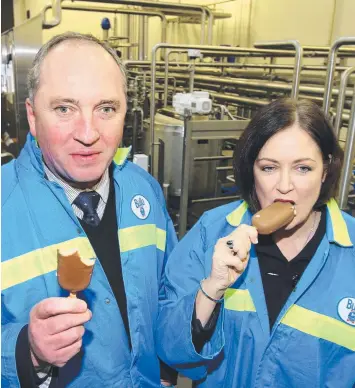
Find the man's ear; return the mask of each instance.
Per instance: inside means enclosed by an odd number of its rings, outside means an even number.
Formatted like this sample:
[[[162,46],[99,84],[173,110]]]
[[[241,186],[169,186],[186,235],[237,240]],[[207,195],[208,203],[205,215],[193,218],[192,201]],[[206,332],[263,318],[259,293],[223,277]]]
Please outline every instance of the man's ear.
[[[34,108],[31,103],[28,97],[25,102],[27,114],[27,118],[29,125],[30,129],[30,133],[35,137],[36,137],[36,120],[35,115]]]

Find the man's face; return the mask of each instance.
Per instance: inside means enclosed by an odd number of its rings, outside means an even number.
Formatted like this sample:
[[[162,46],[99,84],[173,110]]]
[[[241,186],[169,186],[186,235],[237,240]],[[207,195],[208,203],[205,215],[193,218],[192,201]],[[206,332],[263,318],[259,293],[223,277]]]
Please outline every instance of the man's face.
[[[42,63],[39,89],[36,94],[33,108],[28,100],[26,101],[27,113],[31,134],[36,137],[42,152],[44,160],[51,171],[73,185],[82,188],[91,187],[99,180],[110,163],[122,138],[126,106],[123,77],[117,64],[111,56],[101,47],[89,42],[81,42],[73,40],[59,44],[49,53]]]

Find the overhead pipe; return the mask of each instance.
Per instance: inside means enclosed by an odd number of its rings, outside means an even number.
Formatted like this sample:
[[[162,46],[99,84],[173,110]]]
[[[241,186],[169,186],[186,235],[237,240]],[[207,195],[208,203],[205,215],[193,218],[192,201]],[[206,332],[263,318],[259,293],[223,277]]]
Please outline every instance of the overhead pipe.
[[[314,51],[327,53],[328,56],[330,49],[331,51],[331,47],[327,46],[303,46],[304,53],[305,52],[310,52],[308,51],[314,52]],[[338,51],[339,56],[345,55],[349,55],[349,54],[353,56],[355,53],[355,48],[339,48]]]
[[[336,40],[333,44],[329,53],[328,60],[328,67],[326,77],[325,89],[324,96],[323,105],[323,109],[326,115],[330,115],[329,114],[331,103],[332,88],[333,84],[335,70],[336,64],[336,58],[339,48],[345,45],[355,45],[355,37],[343,37]]]
[[[157,9],[171,9],[197,11],[201,13],[201,26],[202,24],[201,33],[201,44],[204,44],[205,40],[205,27],[206,17],[208,17],[208,25],[211,26],[210,19],[212,12],[208,7],[201,6],[188,4],[174,3],[169,3],[159,2],[148,0],[119,0],[121,1],[113,0],[78,0],[81,1],[100,3],[104,3],[120,5],[129,5],[145,7],[153,7]]]
[[[83,6],[77,5],[62,5],[61,9],[65,10],[78,11],[94,12],[113,13],[117,14],[138,15],[154,17],[159,17],[162,23],[162,27],[161,38],[162,42],[166,42],[167,24],[167,19],[164,13],[156,11],[151,11],[139,10],[127,8],[114,8],[98,7],[82,5]],[[132,26],[132,20],[129,20],[127,27],[127,34],[128,38],[131,38]],[[44,15],[47,10],[52,7],[48,5],[43,9]],[[129,48],[129,55],[131,51]]]
[[[259,48],[285,48],[290,47],[294,48],[295,52],[295,58],[293,78],[291,94],[291,98],[297,99],[298,98],[300,82],[300,77],[302,64],[303,54],[303,50],[298,40],[286,40],[284,41],[274,41],[258,42],[254,44],[254,47]]]
[[[216,81],[220,85],[247,87],[253,89],[258,89],[275,91],[280,92],[287,92],[292,90],[292,85],[278,82],[273,82],[257,80],[244,79],[238,78],[216,77],[197,74],[194,76],[195,81],[206,82]],[[308,86],[301,85],[299,88],[299,92],[300,92],[318,95],[323,95],[324,91],[324,87]],[[184,80],[189,80],[189,75],[171,72],[170,74],[177,79]],[[345,93],[346,97],[352,97],[354,92],[350,91],[346,91]],[[338,95],[339,93],[339,89],[333,89],[333,94]],[[161,76],[162,74],[159,72]]]
[[[42,9],[42,28],[45,29],[49,29],[54,27],[60,24],[62,18],[61,5],[61,1],[63,0],[52,0],[52,5],[48,5]],[[46,11],[51,8],[52,10],[53,16],[52,20],[48,21],[46,21],[45,16]]]
[[[153,11],[149,10],[149,11],[133,9],[129,8],[113,8],[97,7],[81,6],[77,6],[63,5],[62,8],[64,10],[85,11],[90,12],[102,12],[122,14],[135,15],[140,15],[154,17],[160,17],[162,24],[162,34],[161,39],[166,42],[167,19],[164,13],[157,11]],[[131,25],[128,23],[128,27]],[[48,5],[46,8],[48,9]]]
[[[161,12],[151,10],[147,11],[131,9],[116,8],[114,12],[113,9],[107,8],[100,11],[98,7],[78,6],[60,5],[64,0],[53,0],[51,5],[46,5],[42,11],[42,27],[49,29],[59,25],[62,19],[62,9],[82,10],[96,12],[109,12],[124,13],[134,15],[138,15],[157,16],[161,18],[163,24],[162,29],[162,42],[166,42],[167,34],[167,20],[165,14]],[[201,22],[205,23],[206,17],[207,15],[209,19],[213,12],[206,7],[186,4],[166,3],[158,3],[154,1],[144,1],[124,0],[120,1],[110,0],[87,0],[87,2],[104,3],[120,5],[124,4],[129,5],[135,5],[143,7],[149,6],[158,9],[169,9],[173,10],[175,9],[188,11],[188,10],[201,13]],[[53,11],[54,19],[47,22],[45,18],[46,11],[52,7]],[[204,44],[205,29],[201,27],[201,44]],[[128,22],[128,29],[132,30],[132,25]],[[209,30],[209,35],[213,34]],[[80,2],[84,0],[76,0]],[[131,60],[131,55],[129,57]]]
[[[275,64],[276,65],[268,64],[247,64],[222,62],[212,63],[196,62],[195,65],[197,67],[210,67],[233,68],[252,68],[263,69],[261,68],[269,69],[292,70],[295,68],[291,65]],[[327,66],[309,65],[303,65],[302,68],[303,71],[327,71]],[[134,63],[126,63],[131,66],[136,65],[140,67],[150,67],[151,63],[150,61],[137,61]],[[190,62],[173,62],[169,63],[169,67],[188,66]],[[339,66],[335,68],[338,71],[344,71],[348,69],[348,66]],[[164,62],[157,62],[156,65],[160,66],[164,65]]]
[[[269,100],[258,98],[254,98],[230,94],[223,92],[223,93],[216,91],[216,85],[199,84],[199,82],[195,82],[196,85],[200,85],[199,90],[203,90],[207,91],[212,99],[220,100],[226,102],[233,104],[240,105],[240,104],[251,105],[258,107],[269,105],[270,101]],[[316,101],[320,103],[323,101],[321,97],[310,96],[304,95],[300,95],[300,98],[309,99]],[[349,122],[349,114],[343,113],[342,116],[343,121]],[[168,89],[171,89],[170,85]],[[183,91],[183,89],[180,90]]]
[[[337,138],[339,137],[339,135],[342,119],[342,113],[344,106],[346,91],[346,90],[350,76],[354,73],[355,73],[355,67],[350,67],[342,74],[339,89],[339,93],[336,113],[334,127],[334,131]]]

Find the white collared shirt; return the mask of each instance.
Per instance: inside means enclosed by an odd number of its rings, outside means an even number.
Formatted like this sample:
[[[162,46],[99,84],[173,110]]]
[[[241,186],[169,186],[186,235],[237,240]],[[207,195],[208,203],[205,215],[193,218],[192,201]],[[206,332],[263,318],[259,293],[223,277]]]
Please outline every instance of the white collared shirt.
[[[53,174],[45,164],[43,161],[44,170],[46,174],[49,181],[55,182],[60,185],[63,189],[72,207],[75,214],[79,219],[83,219],[83,211],[79,208],[73,203],[77,197],[81,192],[88,191],[95,191],[100,195],[100,199],[97,210],[98,218],[102,219],[108,198],[109,194],[110,184],[109,174],[108,169],[106,169],[101,179],[93,188],[85,190],[75,188],[71,186],[61,178]]]

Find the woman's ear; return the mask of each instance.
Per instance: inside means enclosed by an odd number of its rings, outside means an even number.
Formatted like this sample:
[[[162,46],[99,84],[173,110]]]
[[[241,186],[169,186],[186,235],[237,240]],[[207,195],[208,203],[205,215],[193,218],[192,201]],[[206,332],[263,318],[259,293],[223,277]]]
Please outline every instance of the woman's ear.
[[[330,153],[328,156],[328,161],[324,163],[324,169],[322,179],[322,183],[324,183],[326,179],[328,172],[328,170],[333,160],[333,157]]]
[[[322,179],[322,183],[324,183],[326,179],[327,175],[327,169],[325,169],[323,173]]]

